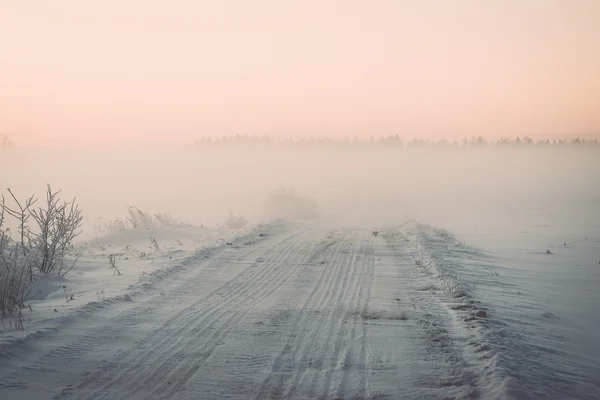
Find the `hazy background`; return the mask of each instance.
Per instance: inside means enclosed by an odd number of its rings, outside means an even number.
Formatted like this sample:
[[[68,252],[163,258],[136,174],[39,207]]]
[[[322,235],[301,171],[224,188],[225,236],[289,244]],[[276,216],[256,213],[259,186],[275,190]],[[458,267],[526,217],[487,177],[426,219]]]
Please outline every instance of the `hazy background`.
[[[0,194],[10,187],[22,201],[33,193],[43,202],[47,182],[67,201],[76,196],[85,216],[83,242],[90,239],[101,219],[123,218],[130,204],[150,213],[167,212],[195,224],[215,227],[227,220],[229,209],[254,224],[264,221],[266,195],[283,187],[317,198],[323,212],[318,223],[335,230],[350,225],[376,230],[412,219],[443,228],[482,251],[447,253],[480,272],[490,256],[500,273],[476,282],[479,295],[519,335],[531,338],[531,347],[507,349],[495,360],[522,377],[548,376],[542,387],[560,387],[566,375],[570,394],[585,392],[576,385],[589,381],[597,389],[600,317],[598,247],[600,243],[600,146],[591,144],[411,148],[363,146],[337,151],[330,147],[267,149],[248,146],[194,148],[189,145],[200,138],[240,135],[301,138],[326,137],[370,138],[397,134],[402,139],[462,141],[464,137],[481,136],[491,142],[499,137],[568,138],[600,138],[600,0],[302,0],[169,0],[0,0]],[[540,343],[550,349],[546,361],[537,365]],[[558,319],[541,320],[536,310],[547,310]],[[10,136],[16,146],[3,148],[5,134]]]
[[[333,225],[352,224],[370,227],[392,224],[411,218],[455,231],[473,234],[486,232],[518,234],[536,224],[553,224],[557,232],[579,232],[583,223],[600,236],[600,159],[596,145],[580,146],[501,148],[463,148],[351,149],[346,151],[281,149],[273,150],[243,148],[239,149],[198,150],[172,147],[120,146],[111,149],[53,149],[18,146],[0,151],[0,186],[4,194],[9,186],[23,199],[34,193],[43,200],[46,183],[51,183],[54,189],[62,189],[65,199],[76,196],[88,219],[85,226],[89,233],[90,224],[99,224],[98,218],[123,217],[129,204],[150,212],[169,212],[175,217],[182,217],[195,224],[215,225],[224,222],[230,209],[235,213],[244,215],[253,223],[262,222],[267,193],[284,187],[317,198],[323,209],[323,219],[332,220]]]
[[[461,140],[470,136],[591,137],[600,133],[600,2],[595,0],[461,1],[440,0],[322,1],[163,1],[0,0],[0,133],[10,135],[17,145],[0,153],[0,188],[12,187],[22,196],[43,193],[46,182],[79,199],[89,218],[121,216],[130,204],[151,212],[167,211],[196,223],[221,223],[229,209],[259,221],[267,192],[286,186],[315,196],[334,213],[362,217],[374,224],[401,213],[425,220],[443,219],[474,225],[492,213],[496,224],[507,222],[493,213],[560,203],[575,209],[578,200],[596,198],[599,166],[593,151],[573,151],[572,147],[525,151],[485,149],[344,151],[240,150],[194,151],[183,147],[197,139],[240,134],[301,137],[360,137],[397,134],[402,138]]]
[[[396,133],[405,136],[450,137],[506,135],[548,136],[597,134],[600,130],[600,3],[596,0],[514,0],[492,1],[466,0],[290,1],[268,0],[177,1],[1,0],[0,9],[0,130],[22,144],[192,140],[202,135],[260,134],[302,136],[363,136]]]

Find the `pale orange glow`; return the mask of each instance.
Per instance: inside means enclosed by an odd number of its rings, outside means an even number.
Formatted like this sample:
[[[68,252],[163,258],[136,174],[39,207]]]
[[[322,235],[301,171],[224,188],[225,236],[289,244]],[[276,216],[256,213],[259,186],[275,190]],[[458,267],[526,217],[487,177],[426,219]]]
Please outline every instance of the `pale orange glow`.
[[[542,135],[599,133],[600,122],[600,0],[520,0],[486,1],[468,0],[292,1],[270,0],[175,1],[3,0],[0,5],[0,130],[24,142],[80,140],[192,140],[201,136],[242,134],[300,136],[362,136],[396,134],[403,136],[460,137],[475,135]]]

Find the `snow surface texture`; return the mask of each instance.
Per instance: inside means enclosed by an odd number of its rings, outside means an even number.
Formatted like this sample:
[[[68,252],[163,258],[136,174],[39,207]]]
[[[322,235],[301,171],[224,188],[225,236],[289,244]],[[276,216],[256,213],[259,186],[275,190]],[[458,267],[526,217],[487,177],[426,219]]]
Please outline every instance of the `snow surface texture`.
[[[117,154],[110,165],[82,164],[81,168],[68,172],[84,156],[65,154],[40,175],[21,176],[6,167],[23,160],[21,153],[2,165],[1,185],[25,195],[53,180],[81,200],[84,211],[114,218],[132,198],[141,199],[140,209],[173,211],[173,215],[212,227],[226,219],[229,207],[238,215],[247,216],[251,224],[239,232],[216,228],[183,228],[129,230],[103,237],[86,232],[86,244],[78,243],[79,263],[64,279],[38,281],[23,310],[25,331],[0,333],[0,399],[197,399],[246,398],[383,399],[600,399],[600,263],[600,156],[585,151],[490,153],[482,152],[378,154],[371,156],[289,155],[249,158],[204,157],[152,158],[160,161],[129,170],[124,165],[134,156]],[[318,198],[323,211],[317,220],[257,226],[266,194],[287,182]],[[223,175],[195,175],[218,162],[231,168]],[[82,186],[93,175],[98,185]],[[115,255],[115,268],[109,265],[108,256]]]
[[[445,231],[412,221],[395,227],[381,228],[376,236],[370,229],[346,228],[330,229],[313,222],[249,230],[232,239],[204,230],[205,244],[183,243],[194,229],[154,231],[164,250],[141,259],[135,255],[144,244],[143,237],[120,250],[117,265],[123,275],[113,275],[105,257],[109,248],[125,241],[106,238],[87,245],[78,272],[62,281],[76,300],[66,301],[62,289],[49,294],[45,300],[31,301],[27,331],[2,335],[0,377],[1,398],[104,398],[109,399],[200,398],[596,398],[600,392],[597,359],[576,352],[565,343],[566,323],[539,299],[534,288],[518,284],[498,258],[467,246]],[[95,298],[102,289],[106,298]]]

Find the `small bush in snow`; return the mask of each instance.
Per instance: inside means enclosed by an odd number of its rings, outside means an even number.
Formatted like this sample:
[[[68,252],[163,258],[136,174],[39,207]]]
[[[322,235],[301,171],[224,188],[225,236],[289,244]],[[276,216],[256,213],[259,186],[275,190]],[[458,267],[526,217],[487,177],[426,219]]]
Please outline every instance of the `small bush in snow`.
[[[145,212],[134,206],[128,206],[128,214],[127,220],[130,226],[135,229],[138,228],[154,228],[158,225],[150,213]]]
[[[155,221],[159,227],[191,227],[192,225],[185,221],[173,218],[170,213],[166,212],[162,213],[159,212],[154,215]]]
[[[155,238],[151,237],[150,238],[150,248],[155,250],[157,252],[162,252],[160,247]]]
[[[127,220],[131,228],[146,228],[169,227],[189,227],[193,226],[187,222],[173,218],[170,213],[166,212],[162,213],[157,213],[153,215],[134,206],[128,206],[128,214]]]
[[[101,218],[102,225],[104,225],[99,229],[109,234],[115,234],[122,231],[129,229],[127,222],[117,218],[113,221],[105,221],[105,220]]]
[[[24,299],[27,287],[30,282],[29,278],[29,270],[30,260],[27,255],[23,256],[16,248],[8,249],[5,232],[0,232],[0,317],[3,318],[9,315],[16,315]]]
[[[9,243],[7,234],[2,229],[2,216],[0,213],[0,317],[3,318],[9,315],[14,315],[23,301],[26,288],[29,282],[29,265],[30,261],[27,255],[23,255],[14,247],[9,249]]]
[[[67,294],[67,286],[65,285],[62,286],[64,292],[65,298],[67,301],[74,300],[74,294],[68,295]]]
[[[265,208],[267,217],[273,219],[310,219],[319,217],[319,207],[316,200],[307,196],[303,196],[294,190],[281,188],[280,190],[269,194],[266,201]]]
[[[19,201],[9,188],[8,191],[16,205],[12,207],[6,204],[4,196],[0,196],[0,314],[3,318],[8,315],[16,315],[27,293],[27,287],[39,277],[52,275],[63,276],[74,266],[76,261],[66,262],[67,253],[72,249],[72,242],[80,233],[79,229],[83,219],[81,211],[75,201],[69,202],[61,202],[58,197],[59,192],[54,192],[48,184],[46,207],[33,208],[37,201],[33,195],[23,202]],[[9,229],[3,228],[7,217],[11,217],[17,221],[17,237],[13,238]]]
[[[100,229],[109,234],[113,234],[130,229],[134,229],[169,228],[191,227],[192,225],[185,221],[173,217],[168,212],[152,214],[141,210],[135,206],[127,206],[127,216],[124,220],[119,218],[109,221],[107,221],[101,218],[102,227]]]
[[[230,209],[228,218],[225,222],[225,226],[229,229],[240,229],[247,225],[248,223],[247,219],[245,217],[241,216],[235,216]]]
[[[49,184],[47,190],[47,203],[45,208],[32,209],[31,216],[37,224],[38,232],[29,231],[30,244],[36,251],[38,257],[34,257],[35,268],[43,275],[55,274],[62,276],[74,267],[75,261],[69,264],[65,264],[65,256],[72,247],[72,241],[81,233],[80,229],[83,219],[81,210],[75,202],[61,202],[57,196],[61,191],[53,193]]]

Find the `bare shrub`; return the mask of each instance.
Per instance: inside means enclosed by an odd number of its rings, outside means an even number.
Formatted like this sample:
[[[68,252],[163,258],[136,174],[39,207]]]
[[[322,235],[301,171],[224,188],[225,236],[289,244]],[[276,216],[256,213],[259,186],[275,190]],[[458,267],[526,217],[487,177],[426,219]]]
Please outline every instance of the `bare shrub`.
[[[172,217],[170,213],[166,212],[162,213],[159,212],[154,215],[154,218],[157,224],[157,225],[162,226],[168,227],[169,226],[177,226],[178,222]]]
[[[3,228],[7,211],[4,198],[2,195],[0,198],[0,317],[3,318],[9,315],[14,315],[18,312],[23,301],[25,291],[29,282],[29,253],[23,251],[19,247],[18,243],[12,242],[10,238],[10,231]]]
[[[46,208],[39,208],[31,210],[31,216],[38,223],[39,233],[31,233],[31,245],[36,249],[37,255],[34,259],[34,263],[40,273],[46,275],[50,274],[63,275],[72,269],[75,264],[76,260],[69,264],[64,263],[66,254],[72,247],[72,241],[81,233],[80,228],[83,220],[81,208],[75,203],[75,199],[71,202],[61,202],[57,196],[61,191],[53,193],[50,184],[47,188],[47,201]]]
[[[150,238],[150,244],[149,248],[153,249],[157,252],[162,252],[162,251],[158,243],[155,238],[151,237]]]
[[[66,285],[62,285],[63,290],[65,297],[65,298],[67,302],[75,299],[74,294],[68,295],[67,294],[67,287]]]
[[[236,216],[231,212],[233,211],[229,210],[229,216],[227,220],[225,222],[225,226],[229,229],[240,229],[247,225],[248,223],[247,219],[245,217],[241,216]]]
[[[2,236],[0,246],[0,316],[3,318],[10,315],[15,316],[18,312],[23,301],[27,287],[30,282],[28,278],[29,265],[29,261],[28,257],[21,254],[16,247],[8,250],[8,241]]]
[[[190,227],[193,226],[189,223],[180,219],[173,218],[170,213],[166,212],[162,213],[159,212],[154,215],[154,218],[158,227]]]
[[[310,219],[319,217],[319,207],[316,200],[307,196],[303,196],[294,190],[282,188],[280,190],[269,194],[266,201],[265,209],[267,217],[277,219]]]
[[[135,206],[127,206],[127,216],[124,220],[120,218],[116,218],[108,221],[102,218],[100,218],[102,225],[102,229],[105,233],[114,234],[131,229],[147,229],[163,227],[172,227],[176,228],[185,227],[190,227],[193,225],[188,222],[181,219],[174,218],[169,212],[160,212],[153,215],[140,209]]]
[[[120,276],[122,274],[116,264],[117,258],[117,254],[110,254],[108,258],[109,265],[110,266],[108,267],[113,269],[113,277],[115,274]],[[102,293],[104,292],[103,290]]]
[[[21,203],[10,189],[9,187],[7,190],[16,204],[16,208],[12,208],[6,205],[3,194],[1,198],[2,218],[2,222],[4,222],[5,213],[18,220],[18,227],[19,241],[15,243],[16,246],[20,246],[20,251],[25,255],[29,247],[31,238],[30,235],[30,229],[28,223],[31,213],[31,207],[38,201],[32,196],[26,199],[23,206]]]
[[[107,221],[102,218],[100,220],[102,224],[102,230],[106,233],[111,234],[115,234],[125,230],[129,229],[128,223],[120,218],[116,218],[115,220]]]
[[[116,268],[116,255],[114,254],[110,254],[108,258],[109,263],[109,267],[112,268]]]
[[[15,323],[17,329],[22,328],[22,320],[19,316],[21,307],[28,287],[38,276],[55,275],[61,276],[67,273],[75,264],[76,260],[70,263],[65,262],[66,253],[72,249],[72,242],[80,233],[79,229],[83,219],[81,211],[75,202],[60,202],[58,198],[60,192],[53,192],[48,184],[46,208],[32,208],[37,200],[32,196],[23,202],[19,201],[12,191],[7,189],[16,206],[11,207],[7,205],[4,196],[0,196],[0,315],[4,317],[10,315],[18,317]],[[12,239],[10,230],[4,228],[5,219],[8,215],[18,221],[18,234],[16,239]],[[31,218],[35,222],[33,230],[29,225]]]
[[[156,222],[151,214],[145,212],[134,206],[128,206],[128,215],[127,220],[133,229],[140,228],[154,228],[157,226]]]

